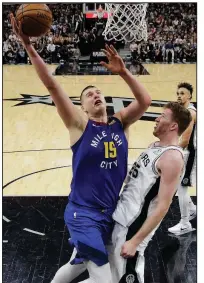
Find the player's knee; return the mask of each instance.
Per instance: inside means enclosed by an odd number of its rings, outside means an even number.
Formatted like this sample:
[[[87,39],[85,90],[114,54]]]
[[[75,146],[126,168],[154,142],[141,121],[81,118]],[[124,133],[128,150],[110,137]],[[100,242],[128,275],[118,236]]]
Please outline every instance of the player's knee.
[[[90,261],[89,263],[88,261],[87,267],[89,274],[90,278],[92,279],[94,283],[105,283],[103,282],[111,283],[111,272],[109,263],[106,264],[102,266],[98,266],[94,263]]]

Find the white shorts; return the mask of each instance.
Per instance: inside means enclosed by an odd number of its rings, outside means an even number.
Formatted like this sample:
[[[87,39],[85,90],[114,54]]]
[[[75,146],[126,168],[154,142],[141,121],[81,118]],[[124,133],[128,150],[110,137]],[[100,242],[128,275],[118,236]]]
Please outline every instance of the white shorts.
[[[120,256],[122,246],[126,241],[130,227],[125,227],[116,222],[112,235],[112,244],[107,247],[109,255],[109,261],[111,269],[112,277],[112,283],[144,283],[144,269],[145,263],[144,252],[149,242],[150,241],[159,225],[144,239],[138,247],[136,254],[134,258],[126,259]]]

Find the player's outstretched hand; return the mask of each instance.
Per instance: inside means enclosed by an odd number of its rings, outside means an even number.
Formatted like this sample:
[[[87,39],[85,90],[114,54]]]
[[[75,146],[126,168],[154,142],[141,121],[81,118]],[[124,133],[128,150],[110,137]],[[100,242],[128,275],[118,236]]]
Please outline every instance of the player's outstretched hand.
[[[103,61],[99,63],[102,65],[112,72],[115,73],[120,74],[118,75],[125,73],[126,69],[125,65],[122,59],[117,52],[115,48],[111,45],[110,44],[110,48],[106,43],[105,48],[107,49],[102,49],[102,50],[105,54],[107,57],[109,61],[108,63],[103,62]]]
[[[13,14],[11,12],[10,17],[11,23],[13,31],[20,39],[22,42],[22,43],[26,45],[26,44],[30,44],[30,40],[29,37],[24,34],[22,30],[22,26],[20,21],[17,23],[15,18]]]

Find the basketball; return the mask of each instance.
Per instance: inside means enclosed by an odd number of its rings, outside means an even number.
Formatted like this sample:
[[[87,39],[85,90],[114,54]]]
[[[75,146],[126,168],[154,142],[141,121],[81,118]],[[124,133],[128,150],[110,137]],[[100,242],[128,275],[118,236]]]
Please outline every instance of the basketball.
[[[52,22],[52,14],[49,8],[46,4],[41,4],[35,3],[37,4],[22,4],[18,9],[16,13],[16,20],[21,22],[22,26],[22,30],[24,34],[33,37],[38,37],[43,35],[47,33],[49,30],[51,26]]]

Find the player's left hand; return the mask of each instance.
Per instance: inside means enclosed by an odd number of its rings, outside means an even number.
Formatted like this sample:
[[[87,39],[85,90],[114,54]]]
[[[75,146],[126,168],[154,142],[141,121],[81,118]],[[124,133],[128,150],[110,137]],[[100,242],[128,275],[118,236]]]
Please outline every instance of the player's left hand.
[[[129,258],[134,257],[136,252],[137,246],[130,240],[128,241],[127,241],[123,244],[120,255],[124,258]]]
[[[30,40],[28,36],[24,34],[22,30],[22,26],[20,20],[17,24],[17,22],[13,14],[11,13],[10,15],[10,19],[13,31],[21,41],[23,44],[24,45],[30,44]]]
[[[106,43],[105,48],[107,49],[102,49],[102,50],[105,54],[107,57],[109,61],[108,64],[102,61],[100,64],[107,68],[109,70],[114,73],[121,74],[125,72],[126,68],[124,63],[122,59],[117,52],[115,48],[111,45],[110,44],[110,48]]]

